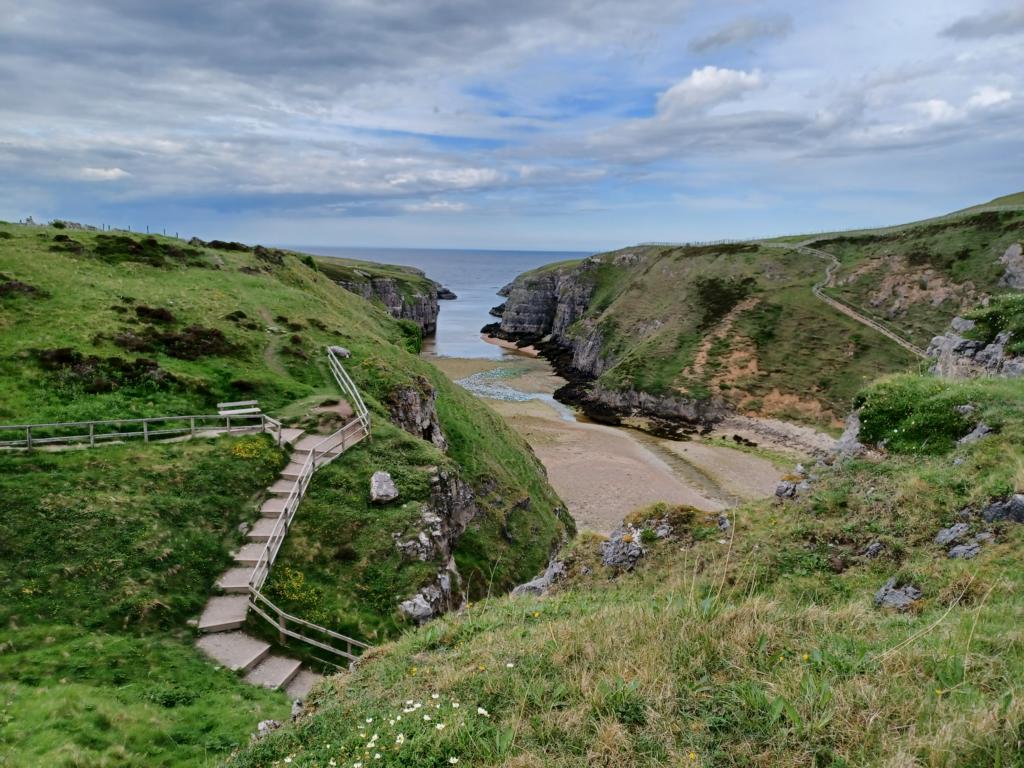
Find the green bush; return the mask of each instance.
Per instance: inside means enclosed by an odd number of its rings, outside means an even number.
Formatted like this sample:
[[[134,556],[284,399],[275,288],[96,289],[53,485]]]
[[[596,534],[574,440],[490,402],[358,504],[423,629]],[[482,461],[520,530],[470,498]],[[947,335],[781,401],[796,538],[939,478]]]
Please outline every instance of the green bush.
[[[950,450],[957,440],[973,428],[974,422],[965,414],[958,412],[957,407],[971,403],[971,390],[968,386],[933,378],[900,376],[882,381],[858,395],[855,404],[861,408],[860,419],[861,423],[860,438],[865,443],[882,445],[892,452],[918,454],[939,454]]]
[[[966,334],[971,338],[990,344],[1001,332],[1008,331],[1011,336],[1006,350],[1012,354],[1024,354],[1024,294],[1006,294],[995,298],[985,307],[979,307],[965,316],[976,323],[975,328]]]

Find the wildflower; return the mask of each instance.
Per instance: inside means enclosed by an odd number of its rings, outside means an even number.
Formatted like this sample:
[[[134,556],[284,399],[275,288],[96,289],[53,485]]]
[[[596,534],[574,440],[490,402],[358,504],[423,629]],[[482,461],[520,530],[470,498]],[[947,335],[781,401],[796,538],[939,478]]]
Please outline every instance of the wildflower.
[[[810,655],[806,653],[804,653],[802,657],[802,661],[806,662],[810,660]]]
[[[458,708],[460,707],[460,703],[456,701],[457,702],[452,702],[452,707],[457,709]]]
[[[485,671],[486,669],[487,668],[483,665],[479,665],[478,668],[479,671]]]
[[[426,721],[430,721],[431,719],[430,715],[424,714],[423,716],[423,720]]]
[[[366,721],[364,721],[368,724],[370,724],[373,722],[373,718],[366,718]]]
[[[437,723],[435,726],[436,730],[442,730],[447,726],[443,723]]]
[[[353,768],[363,768],[363,766],[362,762],[357,762],[353,763]]]
[[[514,668],[514,663],[510,662],[507,662],[505,666],[510,669],[513,668]]]
[[[435,693],[434,692],[431,696],[431,698],[435,700],[439,699],[439,694]]]
[[[482,716],[485,717],[489,717],[489,713],[486,709],[482,707],[478,707],[477,710],[477,714]]]
[[[292,758],[289,756],[288,756],[284,758],[284,762],[287,764],[289,764],[292,762]]]
[[[405,739],[405,738],[404,734],[400,733],[399,733],[396,738],[396,744],[400,745],[404,743]]]
[[[412,706],[414,702],[412,701],[414,700],[407,700],[405,703],[406,706]]]
[[[394,719],[389,719],[388,722],[390,726],[394,726],[396,722],[396,720]]]
[[[381,759],[382,757],[380,753],[375,753],[374,755],[374,759],[377,760]]]
[[[692,761],[696,761],[697,757],[697,756],[696,752],[692,751],[690,751],[688,755],[689,760]]]
[[[946,692],[942,689],[938,687],[935,691],[936,695],[941,696]]]
[[[535,618],[539,617],[540,614],[539,611],[535,611],[531,614]]]
[[[459,762],[459,758],[454,756],[448,758],[448,763],[453,765],[458,763]]]

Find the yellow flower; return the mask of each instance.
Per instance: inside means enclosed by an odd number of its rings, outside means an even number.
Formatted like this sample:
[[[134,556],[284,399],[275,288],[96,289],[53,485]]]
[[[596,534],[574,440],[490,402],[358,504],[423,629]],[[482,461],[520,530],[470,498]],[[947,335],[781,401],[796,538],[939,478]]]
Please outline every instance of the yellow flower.
[[[695,761],[697,760],[697,756],[696,752],[692,751],[690,751],[688,755],[689,760],[691,761]]]
[[[941,696],[945,693],[944,692],[943,689],[939,688],[938,687],[935,691],[936,695]]]
[[[809,654],[805,653],[804,653],[802,657],[803,661],[805,662],[809,661],[810,657]]]

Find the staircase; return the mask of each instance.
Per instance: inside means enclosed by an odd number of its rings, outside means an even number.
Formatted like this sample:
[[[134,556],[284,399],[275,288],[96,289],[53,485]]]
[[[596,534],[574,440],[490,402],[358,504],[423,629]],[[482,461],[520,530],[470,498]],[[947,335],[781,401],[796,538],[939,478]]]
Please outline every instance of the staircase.
[[[326,354],[334,378],[355,412],[355,418],[330,436],[305,434],[304,430],[281,428],[279,441],[292,447],[290,461],[267,491],[268,498],[261,506],[261,515],[246,534],[246,542],[234,555],[235,564],[221,575],[215,584],[219,593],[211,596],[197,622],[200,635],[196,646],[216,663],[244,674],[244,680],[250,684],[285,690],[291,699],[302,699],[322,676],[308,669],[297,659],[271,652],[270,644],[242,631],[250,610],[276,627],[283,643],[287,637],[301,641],[348,661],[356,659],[357,649],[369,648],[366,644],[285,613],[263,595],[261,590],[314,472],[342,455],[347,449],[370,434],[370,415],[357,389],[338,359],[340,350],[330,346]]]

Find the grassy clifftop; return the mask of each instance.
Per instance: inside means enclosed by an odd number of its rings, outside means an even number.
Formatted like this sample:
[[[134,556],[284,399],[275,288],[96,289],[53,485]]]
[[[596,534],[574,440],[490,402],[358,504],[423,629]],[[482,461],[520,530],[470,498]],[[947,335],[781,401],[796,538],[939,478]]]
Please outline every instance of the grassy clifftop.
[[[346,364],[376,417],[373,437],[317,477],[273,574],[275,580],[287,569],[315,589],[330,611],[315,617],[372,639],[396,632],[396,604],[434,575],[439,563],[406,562],[397,556],[383,520],[396,513],[367,507],[368,478],[375,469],[393,470],[403,490],[403,515],[418,517],[425,477],[439,467],[473,489],[479,509],[453,553],[472,595],[503,588],[534,575],[565,533],[560,504],[531,451],[497,416],[418,357],[419,330],[337,286],[303,256],[271,249],[199,246],[161,237],[0,224],[0,424],[215,412],[218,400],[257,399],[266,412],[302,422],[313,407],[337,400],[338,392],[323,358],[325,344],[344,344],[353,354]],[[232,440],[105,447],[87,451],[0,457],[5,515],[0,522],[0,615],[7,631],[0,653],[5,709],[0,725],[0,765],[206,765],[244,740],[262,716],[286,717],[284,697],[243,686],[230,673],[214,671],[193,649],[185,620],[196,613],[239,540],[237,524],[256,515],[257,495],[269,482],[286,456],[258,439],[239,454]],[[434,397],[448,453],[388,423],[396,391],[411,388]],[[376,568],[371,586],[353,595],[350,587]],[[360,538],[357,516],[374,535]],[[288,607],[306,607],[301,590]]]
[[[875,439],[905,435],[889,455],[848,460],[811,470],[808,490],[788,503],[759,502],[737,509],[726,533],[701,514],[681,515],[673,541],[640,534],[648,552],[632,574],[609,570],[599,562],[597,539],[579,538],[563,554],[570,575],[549,598],[490,599],[377,650],[352,674],[331,679],[314,695],[312,715],[242,753],[229,764],[254,768],[290,758],[292,765],[440,766],[454,763],[477,766],[866,766],[1020,766],[1024,715],[1024,647],[1019,641],[1024,608],[1024,576],[1018,564],[1024,526],[1009,519],[987,522],[981,513],[994,501],[1024,490],[1024,382],[996,381],[954,384],[913,375],[885,380],[863,393],[864,420]],[[956,522],[966,522],[963,540],[990,533],[974,560],[952,559],[935,535]],[[921,595],[905,613],[876,608],[872,597],[890,579],[919,588]],[[998,432],[966,446],[953,445],[979,419]],[[973,405],[969,420],[956,408]]]

